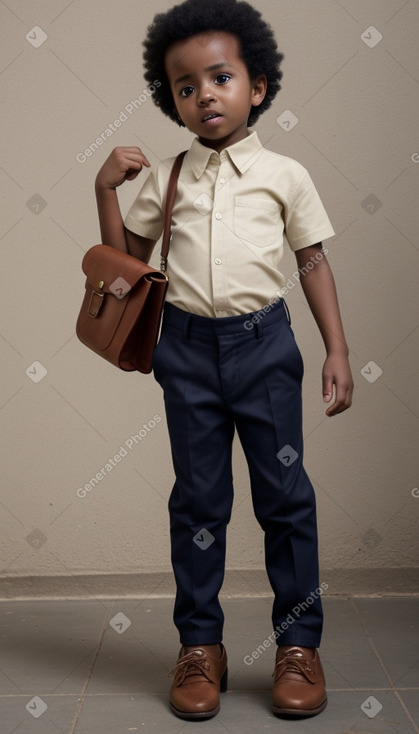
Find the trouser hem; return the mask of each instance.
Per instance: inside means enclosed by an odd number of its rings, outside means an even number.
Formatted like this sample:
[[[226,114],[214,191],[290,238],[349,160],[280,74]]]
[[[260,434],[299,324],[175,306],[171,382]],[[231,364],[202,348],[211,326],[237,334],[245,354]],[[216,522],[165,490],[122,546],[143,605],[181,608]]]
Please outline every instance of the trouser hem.
[[[223,637],[222,633],[218,633],[210,634],[207,633],[200,635],[195,634],[189,635],[180,634],[180,641],[181,645],[188,646],[197,646],[218,644],[223,641]]]

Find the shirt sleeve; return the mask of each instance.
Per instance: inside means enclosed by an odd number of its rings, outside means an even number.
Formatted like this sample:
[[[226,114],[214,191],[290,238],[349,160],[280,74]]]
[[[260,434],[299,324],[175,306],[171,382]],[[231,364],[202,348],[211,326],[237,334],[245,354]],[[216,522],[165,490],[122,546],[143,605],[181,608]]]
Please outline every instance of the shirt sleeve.
[[[144,237],[154,240],[158,240],[163,231],[164,223],[164,218],[161,193],[155,175],[151,172],[142,187],[139,193],[128,212],[124,222],[126,228],[138,235]]]
[[[334,235],[335,233],[316,189],[307,171],[305,171],[293,198],[285,212],[285,233],[291,249],[295,251],[322,241]]]

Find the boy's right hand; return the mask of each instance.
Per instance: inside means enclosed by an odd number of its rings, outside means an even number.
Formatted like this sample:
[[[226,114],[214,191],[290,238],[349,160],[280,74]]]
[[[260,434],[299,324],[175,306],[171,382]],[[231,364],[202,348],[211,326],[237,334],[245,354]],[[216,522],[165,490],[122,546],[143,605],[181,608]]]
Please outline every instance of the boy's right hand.
[[[96,178],[96,187],[100,189],[114,189],[119,186],[127,180],[134,180],[138,175],[144,166],[150,167],[150,163],[139,147],[117,147],[112,152],[100,169]]]

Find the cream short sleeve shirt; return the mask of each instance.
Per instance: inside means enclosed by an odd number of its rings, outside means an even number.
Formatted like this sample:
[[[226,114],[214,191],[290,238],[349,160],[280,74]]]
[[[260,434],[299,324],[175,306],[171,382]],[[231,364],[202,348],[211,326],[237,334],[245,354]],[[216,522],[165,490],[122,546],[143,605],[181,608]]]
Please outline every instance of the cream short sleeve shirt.
[[[172,236],[167,271],[169,278],[167,301],[186,311],[209,317],[224,317],[250,313],[260,309],[277,296],[286,283],[279,269],[285,237],[293,251],[315,244],[335,234],[309,173],[297,161],[265,149],[260,142],[256,132],[251,132],[248,137],[218,153],[194,140],[183,162],[172,219]],[[125,219],[125,228],[141,236],[156,240],[161,236],[164,224],[164,209],[169,175],[174,158],[161,162],[155,173],[150,173]]]

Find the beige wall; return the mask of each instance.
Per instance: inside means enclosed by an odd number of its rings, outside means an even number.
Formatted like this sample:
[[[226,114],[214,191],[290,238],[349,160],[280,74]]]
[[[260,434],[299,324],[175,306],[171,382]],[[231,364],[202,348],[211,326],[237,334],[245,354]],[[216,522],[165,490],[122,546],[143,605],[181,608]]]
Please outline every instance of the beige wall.
[[[188,145],[192,136],[164,118],[148,98],[84,164],[76,159],[142,92],[141,39],[155,12],[171,8],[169,0],[76,0],[72,2],[11,0],[0,3],[0,22],[3,29],[0,57],[1,115],[1,273],[0,305],[2,469],[0,570],[5,577],[170,571],[167,502],[173,479],[161,392],[151,376],[120,373],[84,348],[74,334],[84,283],[80,267],[83,252],[99,241],[93,184],[97,170],[115,145],[141,145],[152,164]],[[418,102],[419,70],[417,44],[419,5],[412,0],[280,0],[253,0],[275,29],[285,57],[283,88],[272,109],[261,118],[257,131],[268,148],[296,158],[310,170],[338,234],[326,243],[338,286],[356,386],[353,409],[331,420],[325,417],[321,394],[322,342],[299,286],[292,277],[297,265],[289,252],[284,259],[284,272],[294,285],[287,299],[306,367],[304,388],[306,465],[317,491],[322,570],[410,568],[417,566],[419,499],[418,451],[419,397],[417,388],[418,356],[419,175]],[[234,456],[236,499],[229,535],[228,569],[262,569],[263,538],[253,517],[245,462],[238,444]],[[149,421],[157,423],[84,498],[75,494]],[[141,182],[136,180],[120,189],[121,205],[125,213]],[[287,109],[300,120],[292,130],[285,131],[276,120]],[[373,360],[383,373],[372,383],[361,370]],[[38,25],[48,37],[38,48],[32,46],[42,40]],[[371,195],[380,207],[367,210]],[[378,377],[374,365],[369,377]]]

